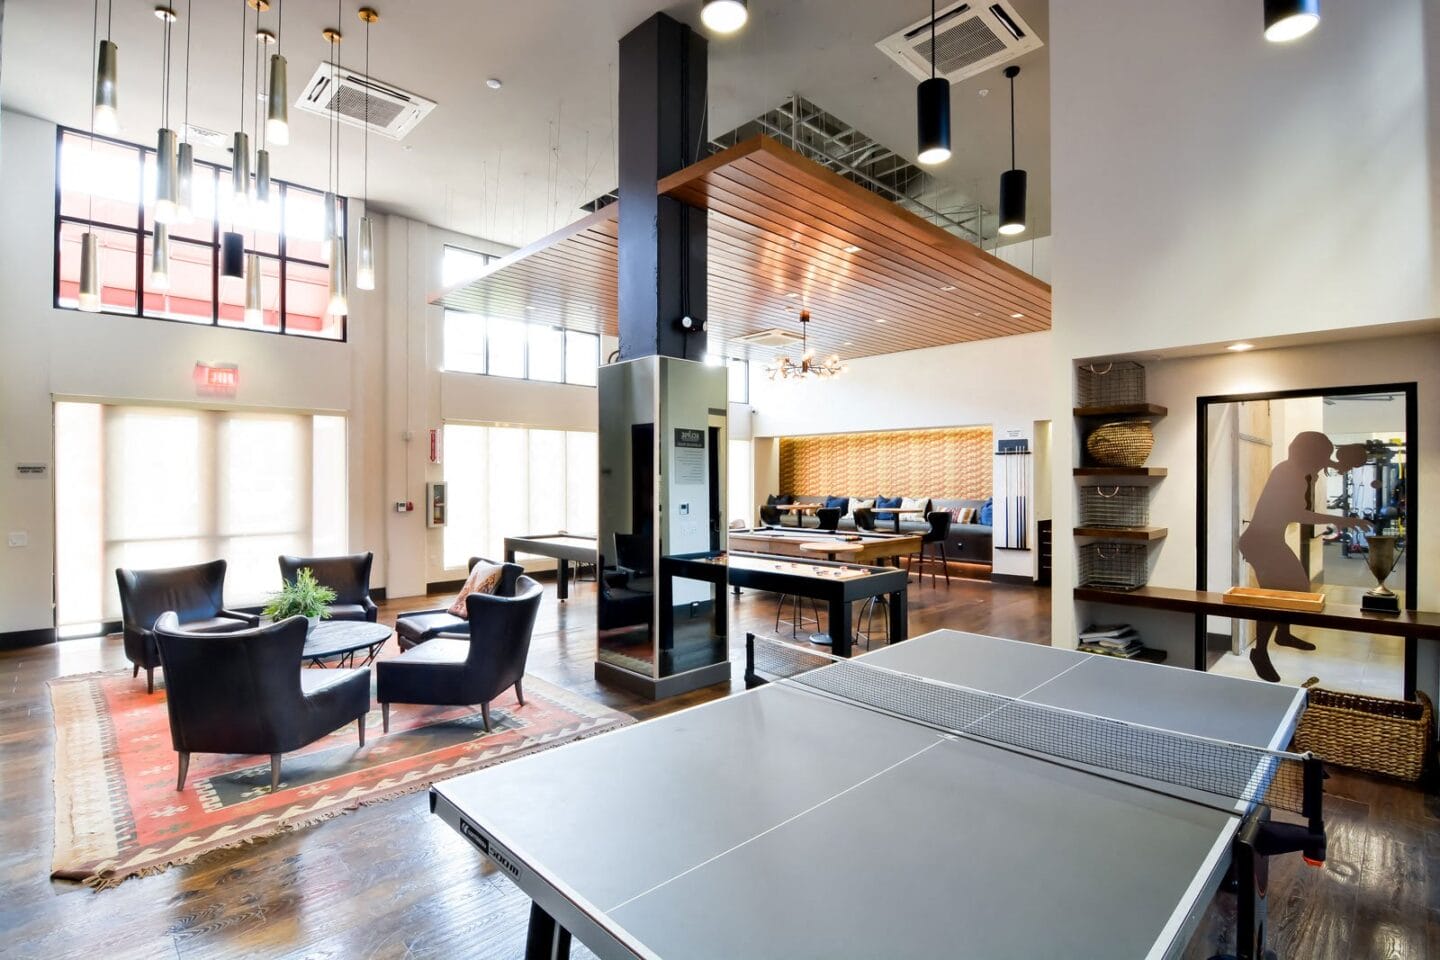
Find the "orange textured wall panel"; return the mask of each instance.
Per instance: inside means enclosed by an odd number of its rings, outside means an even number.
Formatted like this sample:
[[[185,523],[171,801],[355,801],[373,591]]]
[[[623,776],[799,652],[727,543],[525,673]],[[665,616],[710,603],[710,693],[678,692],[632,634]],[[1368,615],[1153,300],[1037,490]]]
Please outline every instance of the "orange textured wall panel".
[[[851,433],[782,438],[780,442],[780,492],[801,495],[897,496],[984,499],[992,494],[992,431],[987,426],[928,430]]]

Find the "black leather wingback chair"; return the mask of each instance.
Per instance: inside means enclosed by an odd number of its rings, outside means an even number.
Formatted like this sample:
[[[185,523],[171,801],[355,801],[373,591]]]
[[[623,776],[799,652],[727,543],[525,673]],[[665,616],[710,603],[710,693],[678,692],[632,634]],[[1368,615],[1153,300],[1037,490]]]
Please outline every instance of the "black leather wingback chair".
[[[391,703],[459,706],[480,703],[485,731],[491,731],[489,704],[495,697],[513,685],[520,704],[524,705],[522,683],[530,641],[542,594],[541,584],[527,576],[520,576],[513,597],[471,593],[467,598],[469,641],[437,636],[391,660],[377,662],[377,699],[381,702],[384,730],[388,732]]]
[[[864,531],[876,531],[876,523],[874,513],[870,508],[856,508],[854,512],[855,524],[858,529]]]
[[[166,674],[167,702],[173,745],[178,754],[177,790],[183,791],[191,753],[270,754],[272,791],[279,788],[282,756],[315,740],[356,719],[361,747],[365,740],[365,717],[370,708],[369,668],[304,670],[301,660],[308,626],[303,616],[223,635],[188,633],[173,612],[166,612],[155,623],[154,635]]]
[[[759,510],[760,521],[764,526],[775,527],[781,526],[782,521],[781,514],[778,508],[772,505],[760,505]]]
[[[912,570],[918,562],[920,569],[918,577],[922,584],[926,565],[939,564],[944,573],[945,581],[950,583],[947,548],[947,540],[953,518],[948,511],[932,511],[926,516],[931,528],[922,535],[922,540],[919,551],[913,555],[910,566]],[[931,565],[932,587],[936,582],[935,568]],[[933,546],[938,547],[938,554],[926,550]]]
[[[818,527],[823,531],[832,533],[836,531],[842,514],[838,507],[822,507],[816,511]]]
[[[444,607],[398,613],[396,621],[396,631],[399,647],[404,651],[437,637],[468,640],[470,636],[470,629],[466,620],[448,613],[448,604]],[[515,595],[516,586],[523,572],[521,564],[503,563],[501,578],[495,596],[510,597]],[[492,564],[496,562],[480,557],[472,557],[468,560],[467,571],[472,571],[478,563]]]
[[[282,579],[287,583],[293,583],[300,569],[309,568],[319,583],[334,590],[336,594],[335,600],[329,607],[329,619],[376,622],[379,609],[370,597],[369,585],[374,553],[368,552],[362,554],[327,557],[311,557],[279,556],[279,563]]]
[[[147,674],[147,692],[154,692],[154,669],[161,665],[153,631],[156,620],[168,610],[176,613],[180,626],[188,632],[227,633],[259,625],[259,616],[224,609],[223,592],[227,563],[222,559],[192,566],[146,570],[116,569],[122,615],[125,654],[134,666],[133,676],[143,668]]]

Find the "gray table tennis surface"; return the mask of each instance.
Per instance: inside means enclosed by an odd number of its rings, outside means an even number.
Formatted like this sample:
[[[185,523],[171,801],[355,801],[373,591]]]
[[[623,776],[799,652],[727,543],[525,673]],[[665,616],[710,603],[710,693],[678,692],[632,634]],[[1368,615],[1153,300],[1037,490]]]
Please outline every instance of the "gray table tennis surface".
[[[1181,953],[1224,875],[1240,816],[971,739],[966,740],[783,681],[438,784],[432,794],[435,813],[488,855],[542,908],[601,958],[1050,958],[1174,957]],[[943,630],[869,653],[861,661],[1025,700],[1276,750],[1287,745],[1304,702],[1304,690]]]

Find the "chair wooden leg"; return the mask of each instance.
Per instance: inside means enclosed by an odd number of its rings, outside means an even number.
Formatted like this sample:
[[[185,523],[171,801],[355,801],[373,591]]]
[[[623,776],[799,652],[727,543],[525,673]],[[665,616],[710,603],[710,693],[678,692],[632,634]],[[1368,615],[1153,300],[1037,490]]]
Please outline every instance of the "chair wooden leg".
[[[524,706],[525,703],[522,686],[522,681],[517,680],[514,686],[517,699],[520,706]]]
[[[944,540],[940,541],[941,560],[947,585],[950,583],[950,577],[948,565],[948,549]]]
[[[177,792],[183,791],[188,773],[188,768],[190,757],[190,752],[178,752],[178,761]]]
[[[137,678],[140,667],[138,663],[133,664],[132,678]]]
[[[481,704],[482,719],[485,732],[487,733],[491,732],[491,724],[489,706],[489,701]]]
[[[154,690],[154,672],[153,668],[147,668],[147,694],[153,694]]]
[[[359,747],[364,747],[365,743],[367,715],[363,715],[357,719],[357,727],[359,743]]]
[[[382,732],[388,734],[390,723],[390,703],[382,703]]]
[[[281,764],[282,754],[275,753],[271,755],[271,789],[272,793],[279,788],[281,777]]]

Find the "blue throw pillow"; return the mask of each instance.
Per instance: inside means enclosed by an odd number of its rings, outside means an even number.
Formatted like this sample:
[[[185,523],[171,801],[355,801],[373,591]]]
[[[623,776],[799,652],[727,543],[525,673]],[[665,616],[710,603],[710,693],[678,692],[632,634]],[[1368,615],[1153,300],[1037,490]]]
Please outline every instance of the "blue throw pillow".
[[[903,497],[894,497],[890,498],[882,497],[877,497],[875,503],[875,507],[877,511],[874,516],[877,521],[892,522],[895,520],[895,514],[890,512],[879,512],[881,507],[890,507],[897,508],[903,505]]]
[[[993,525],[993,497],[986,500],[984,504],[981,508],[976,522],[981,525],[989,526]]]
[[[849,512],[849,498],[844,496],[827,496],[824,506],[827,508],[838,508],[842,517]]]

